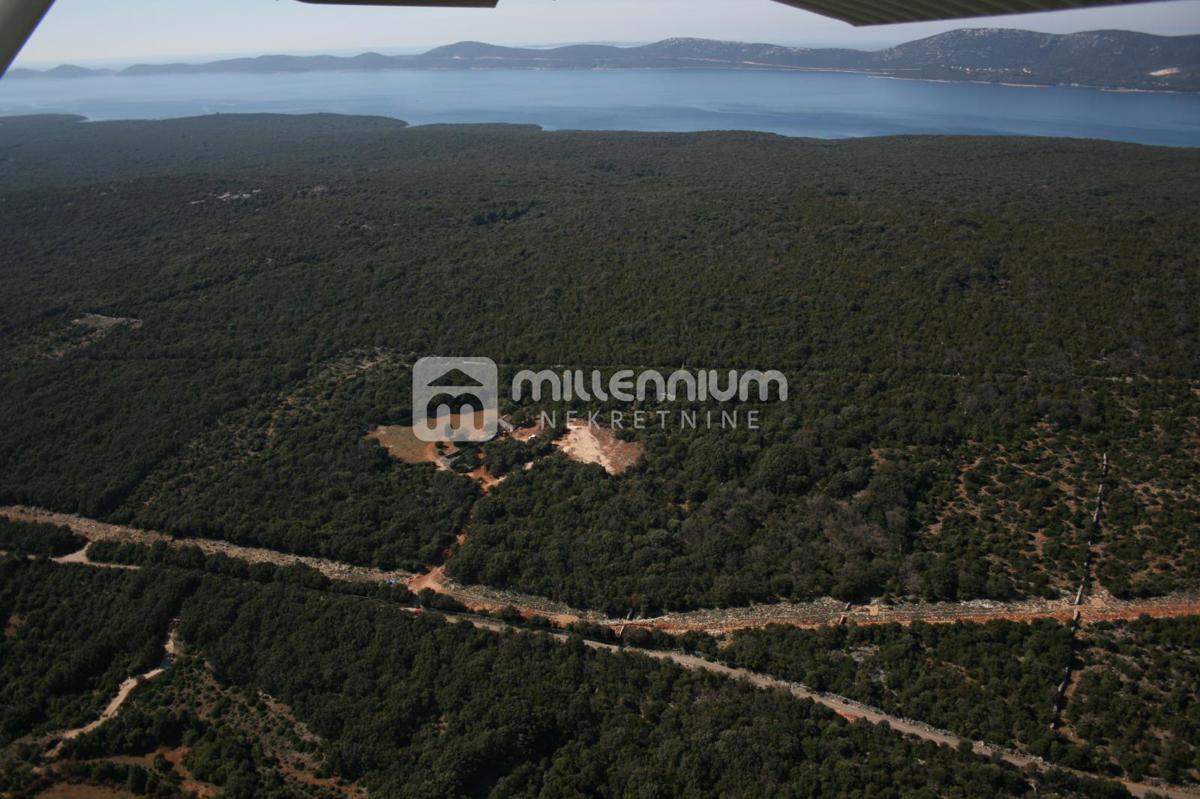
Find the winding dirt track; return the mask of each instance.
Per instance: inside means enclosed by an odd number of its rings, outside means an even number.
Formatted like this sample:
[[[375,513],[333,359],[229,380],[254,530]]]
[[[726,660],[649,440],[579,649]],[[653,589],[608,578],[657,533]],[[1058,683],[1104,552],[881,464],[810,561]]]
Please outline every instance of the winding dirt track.
[[[1069,621],[1078,610],[1093,620],[1130,619],[1145,615],[1164,617],[1200,614],[1200,599],[1191,595],[1138,602],[1115,600],[1102,593],[1082,608],[1065,601],[930,603],[850,608],[834,600],[695,612],[645,620],[611,620],[588,613],[559,608],[544,600],[531,597],[529,606],[516,606],[528,617],[544,617],[561,624],[578,620],[597,621],[615,628],[644,627],[679,633],[694,629],[720,633],[770,624],[787,624],[810,627],[850,622],[864,624],[927,622],[934,623],[975,622],[1001,618],[1020,621],[1047,618]],[[100,540],[151,544],[161,541],[175,547],[195,546],[207,553],[284,566],[302,563],[336,580],[400,582],[445,593],[478,610],[496,610],[514,604],[516,597],[480,587],[461,587],[449,582],[438,569],[423,575],[351,566],[331,561],[201,539],[176,539],[157,533],[34,508],[14,506],[0,508],[0,517],[18,521],[64,525],[90,542]],[[654,650],[584,640],[586,646],[601,651],[633,653],[747,683],[763,690],[777,690],[823,706],[852,722],[886,724],[894,731],[940,745],[958,747],[967,741],[976,755],[998,758],[1018,768],[1071,771],[1032,756],[980,741],[969,741],[949,731],[893,715],[843,696],[813,690],[803,685],[676,651]],[[446,619],[491,631],[545,635],[560,641],[569,640],[567,633],[534,631],[480,616],[450,614]],[[124,681],[118,694],[97,720],[85,727],[62,734],[64,739],[86,733],[113,717],[136,685],[161,673],[160,669]],[[1182,787],[1119,781],[1134,796],[1162,795],[1175,799],[1200,799],[1200,791]],[[86,550],[55,561],[59,563],[104,566],[86,558]],[[167,652],[175,653],[174,633],[168,639]],[[1096,777],[1084,772],[1072,772],[1085,777]]]
[[[142,674],[129,677],[122,682],[115,697],[109,702],[96,719],[81,727],[57,733],[51,738],[57,742],[48,750],[47,755],[52,758],[58,757],[64,745],[69,741],[92,732],[116,716],[135,688],[144,682],[151,680],[165,672],[171,661],[179,651],[177,631],[173,624],[164,645],[164,660],[162,665]],[[55,559],[55,563],[66,564],[72,563],[92,566],[105,566],[88,560]]]
[[[413,590],[429,589],[452,598],[475,612],[496,612],[512,605],[526,617],[542,617],[560,626],[581,621],[618,629],[642,628],[677,634],[695,631],[718,635],[776,624],[810,629],[847,623],[862,625],[896,623],[978,623],[999,619],[1024,622],[1047,618],[1069,623],[1078,610],[1084,623],[1135,619],[1143,615],[1160,618],[1200,615],[1200,594],[1190,592],[1143,600],[1119,600],[1100,590],[1078,607],[1070,599],[1005,602],[982,600],[952,603],[915,602],[892,605],[873,604],[847,607],[846,603],[829,598],[813,601],[694,611],[646,619],[612,619],[592,611],[578,610],[544,598],[501,591],[482,586],[460,586],[438,569],[420,575],[398,570],[389,571],[206,539],[177,539],[164,534],[31,507],[0,506],[0,517],[17,521],[63,525],[87,540],[124,542],[148,545],[161,542],[173,547],[194,547],[207,554],[220,554],[252,563],[261,562],[279,566],[302,565],[315,569],[332,580],[401,583]]]
[[[47,752],[49,757],[54,758],[58,757],[64,745],[69,741],[84,735],[90,733],[117,715],[119,711],[134,689],[141,683],[152,679],[163,673],[164,669],[156,668],[144,674],[133,676],[125,679],[121,684],[116,695],[107,705],[96,719],[81,727],[65,731],[55,736],[59,741]]]

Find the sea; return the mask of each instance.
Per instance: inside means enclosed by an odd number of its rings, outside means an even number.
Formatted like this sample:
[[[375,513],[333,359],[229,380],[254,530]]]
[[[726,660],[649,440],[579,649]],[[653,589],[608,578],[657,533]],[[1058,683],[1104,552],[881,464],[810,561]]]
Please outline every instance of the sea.
[[[550,129],[669,131],[744,130],[827,139],[908,134],[1002,135],[1073,137],[1173,146],[1200,146],[1200,94],[1111,91],[1072,87],[1036,87],[892,79],[851,73],[768,70],[398,70],[370,72],[340,71],[299,73],[166,75],[162,76],[0,79],[0,116],[48,113],[74,113],[93,120],[154,119],[241,112],[366,114],[398,118],[413,124],[492,122],[534,124]]]

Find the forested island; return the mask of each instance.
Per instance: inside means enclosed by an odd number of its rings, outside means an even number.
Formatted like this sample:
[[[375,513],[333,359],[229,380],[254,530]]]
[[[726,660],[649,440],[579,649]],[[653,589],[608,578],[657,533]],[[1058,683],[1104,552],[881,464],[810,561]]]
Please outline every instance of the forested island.
[[[737,793],[752,784],[768,795],[1123,796],[1148,784],[1168,791],[1199,782],[1196,623],[1200,586],[1200,331],[1196,317],[1200,151],[1045,138],[915,137],[823,141],[734,132],[689,134],[548,132],[526,125],[423,126],[378,117],[222,115],[179,120],[93,123],[63,115],[0,119],[0,580],[0,790],[19,797],[64,784],[155,796],[483,796]],[[380,432],[411,426],[412,364],[435,353],[493,357],[505,381],[524,368],[778,369],[791,383],[786,401],[744,403],[762,414],[758,428],[606,430],[638,454],[617,470],[568,452],[565,429],[530,430],[542,410],[588,410],[585,403],[505,398],[502,412],[524,436],[403,457]],[[774,612],[831,609],[818,623],[769,624]],[[869,706],[851,725],[829,697]],[[869,723],[875,717],[911,724],[916,734]]]

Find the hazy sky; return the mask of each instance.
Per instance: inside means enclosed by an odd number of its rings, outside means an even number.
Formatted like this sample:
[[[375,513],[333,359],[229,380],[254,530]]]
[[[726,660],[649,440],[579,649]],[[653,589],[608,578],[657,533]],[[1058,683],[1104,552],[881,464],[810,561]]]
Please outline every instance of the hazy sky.
[[[501,0],[498,9],[423,9],[316,6],[286,0],[59,0],[22,54],[20,63],[29,66],[74,62],[156,60],[230,54],[365,50],[402,52],[468,39],[504,44],[545,44],[575,42],[645,42],[677,35],[790,44],[882,46],[968,25],[1016,27],[1049,32],[1067,32],[1112,28],[1167,34],[1200,33],[1200,0],[1178,0],[1140,5],[940,23],[857,28],[765,0]]]

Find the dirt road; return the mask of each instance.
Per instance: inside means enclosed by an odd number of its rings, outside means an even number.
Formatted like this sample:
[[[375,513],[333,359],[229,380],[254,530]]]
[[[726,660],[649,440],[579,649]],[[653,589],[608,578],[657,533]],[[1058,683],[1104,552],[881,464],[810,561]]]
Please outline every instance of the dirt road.
[[[803,685],[740,668],[731,667],[705,658],[676,651],[652,650],[585,640],[584,644],[592,649],[617,653],[634,653],[657,660],[671,662],[689,670],[707,672],[750,684],[759,689],[783,691],[798,699],[811,701],[833,711],[848,721],[887,725],[894,731],[940,745],[958,748],[966,739],[954,733],[916,721],[892,715],[882,710],[839,695],[815,691]],[[1097,776],[1056,766],[1039,758],[980,741],[969,741],[973,753],[985,757],[996,757],[1017,768],[1032,767],[1040,771],[1055,769],[1093,778]],[[1119,781],[1130,793],[1139,798],[1152,794],[1167,796],[1171,799],[1200,799],[1200,791],[1176,786]],[[508,625],[497,620],[466,615],[447,616],[451,622],[464,623],[494,632],[513,632],[546,635],[565,642],[570,637],[563,633],[533,631]]]
[[[47,523],[66,527],[89,542],[104,541],[150,545],[160,542],[176,547],[191,546],[207,554],[218,554],[252,563],[267,563],[277,566],[303,565],[319,571],[330,579],[363,582],[405,582],[416,576],[409,572],[397,570],[391,571],[351,565],[320,558],[290,554],[262,548],[240,546],[223,541],[197,538],[177,539],[163,533],[107,523],[78,516],[22,506],[0,507],[0,518],[32,523]],[[72,557],[86,559],[86,555],[75,553]]]
[[[1200,599],[1192,596],[1133,602],[1118,601],[1102,594],[1090,599],[1092,604],[1079,608],[1068,601],[932,603],[850,608],[834,600],[688,613],[648,620],[602,620],[613,627],[649,627],[674,632],[696,629],[723,632],[775,623],[814,627],[848,620],[857,623],[982,621],[992,618],[1023,620],[1054,617],[1069,621],[1076,609],[1085,610],[1094,619],[1109,619],[1200,614]],[[486,588],[458,587],[448,583],[440,570],[419,576],[398,572],[388,572],[212,541],[176,540],[165,535],[32,508],[0,506],[0,518],[64,525],[87,539],[153,543],[161,540],[172,546],[198,546],[206,552],[216,552],[254,562],[310,565],[333,579],[354,580],[404,579],[465,599],[476,598],[485,609],[494,609],[504,595]],[[849,721],[888,725],[892,730],[940,745],[958,747],[966,740],[954,733],[894,715],[842,696],[816,691],[802,685],[676,651],[652,650],[585,640],[587,647],[604,651],[634,653],[751,684],[761,690],[781,690],[797,698],[823,705]],[[162,673],[160,668],[126,680],[99,718],[84,727],[65,732],[51,753],[56,754],[66,740],[87,733],[114,716],[137,685]],[[985,757],[997,757],[1016,767],[1048,770],[1056,767],[1040,759],[982,741],[971,741],[972,752]],[[567,633],[535,631],[509,625],[495,619],[466,614],[447,616],[450,621],[493,631],[545,635],[560,641],[569,640]],[[1163,795],[1176,799],[1200,799],[1200,791],[1183,787],[1121,782],[1134,796]],[[523,608],[527,616],[539,616],[563,623],[595,614],[556,614],[544,607],[554,604],[533,598],[537,606]],[[175,654],[178,645],[172,632],[165,647],[168,654]],[[67,557],[58,562],[97,565],[84,558]]]
[[[64,745],[69,741],[91,732],[116,716],[135,688],[144,682],[148,681],[164,673],[170,662],[180,651],[176,628],[172,625],[164,645],[164,664],[142,674],[129,677],[122,682],[115,697],[109,702],[96,719],[81,727],[65,731],[54,735],[51,740],[57,740],[48,751],[47,755],[52,758],[58,757]],[[61,563],[77,563],[81,561],[72,561],[56,560]],[[82,561],[89,565],[99,565],[86,561]]]
[[[94,561],[89,558],[88,551],[92,543],[89,541],[84,547],[77,551],[61,557],[52,558],[53,562],[61,564],[81,564],[103,568],[107,568],[129,570],[136,570],[141,567],[131,565],[117,564]]]
[[[496,612],[510,605],[527,617],[542,617],[560,626],[580,621],[617,628],[647,628],[675,634],[697,631],[717,635],[775,624],[811,628],[850,623],[861,625],[896,623],[976,623],[999,619],[1024,622],[1047,618],[1069,623],[1078,610],[1085,624],[1096,621],[1131,620],[1144,615],[1159,618],[1200,615],[1200,594],[1193,592],[1142,600],[1119,600],[1100,590],[1077,607],[1072,598],[1002,602],[983,600],[952,603],[913,602],[890,605],[878,603],[854,606],[832,599],[684,612],[647,619],[612,619],[592,611],[578,610],[544,598],[495,590],[484,586],[460,586],[438,569],[419,575],[399,570],[388,571],[205,539],[175,539],[162,533],[100,522],[73,515],[20,506],[0,507],[0,517],[21,521],[62,525],[90,541],[102,540],[148,544],[161,541],[176,547],[195,547],[208,554],[219,554],[253,563],[264,562],[279,566],[303,564],[334,580],[401,583],[417,590],[427,588],[453,598],[474,611]]]

